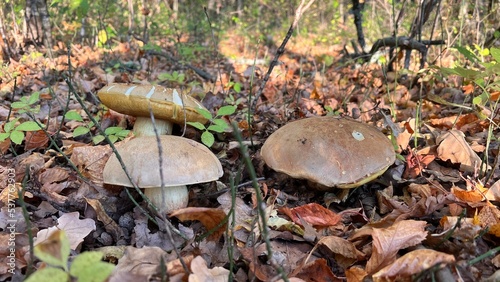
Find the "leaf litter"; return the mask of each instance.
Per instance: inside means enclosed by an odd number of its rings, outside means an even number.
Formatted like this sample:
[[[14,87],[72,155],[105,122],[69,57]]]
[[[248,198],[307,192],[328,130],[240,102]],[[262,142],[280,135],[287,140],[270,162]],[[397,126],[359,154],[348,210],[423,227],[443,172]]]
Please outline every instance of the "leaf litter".
[[[56,230],[66,230],[72,248],[76,251],[126,246],[124,251],[113,256],[117,266],[109,281],[133,281],[158,278],[165,273],[174,281],[227,281],[229,261],[234,262],[233,274],[237,282],[255,278],[265,282],[278,276],[276,265],[280,265],[292,281],[310,281],[311,277],[322,277],[315,281],[361,281],[367,277],[377,281],[407,280],[434,267],[448,269],[454,278],[472,281],[490,276],[500,267],[500,256],[489,256],[479,264],[469,265],[468,262],[496,247],[500,236],[500,213],[498,209],[500,194],[500,174],[493,158],[498,155],[498,142],[494,139],[489,145],[485,137],[490,123],[474,112],[458,114],[454,105],[462,103],[471,92],[470,85],[463,90],[447,87],[433,90],[428,100],[423,100],[421,122],[415,120],[417,88],[407,83],[398,83],[393,72],[384,77],[379,65],[369,64],[356,68],[329,68],[310,77],[299,77],[299,68],[313,66],[308,60],[302,67],[296,54],[285,54],[266,87],[256,112],[248,112],[248,92],[254,90],[249,80],[252,73],[259,82],[266,67],[234,62],[231,77],[225,74],[215,83],[200,80],[193,91],[204,95],[203,104],[212,111],[238,100],[237,113],[227,120],[237,122],[258,175],[265,178],[259,183],[264,193],[264,203],[258,203],[250,185],[242,185],[233,195],[228,191],[219,191],[215,185],[194,185],[191,190],[190,208],[173,212],[169,219],[178,232],[168,235],[163,218],[155,217],[157,226],[144,213],[144,209],[135,206],[129,197],[141,203],[141,199],[135,190],[103,186],[102,169],[111,152],[109,145],[92,145],[90,134],[73,138],[72,131],[78,126],[86,126],[89,121],[81,106],[71,95],[67,83],[59,82],[50,85],[40,80],[20,82],[18,93],[42,92],[40,112],[35,115],[42,123],[53,117],[48,132],[60,142],[62,151],[55,150],[46,134],[39,131],[29,132],[23,146],[14,146],[18,156],[10,155],[12,144],[1,144],[0,183],[6,188],[9,180],[8,169],[14,167],[16,187],[20,189],[23,179],[28,179],[23,199],[29,205],[31,228],[40,243]],[[398,160],[392,168],[401,167],[404,171],[393,170],[387,181],[382,179],[354,190],[345,202],[326,201],[326,195],[314,191],[303,181],[291,179],[267,169],[259,154],[259,147],[271,133],[289,121],[319,115],[330,115],[334,111],[385,129],[389,126],[396,137],[395,145],[405,162]],[[75,68],[75,88],[88,96],[83,105],[94,114],[102,114],[101,125],[130,127],[134,119],[108,111],[104,113],[92,94],[109,82],[154,81],[145,68],[130,74],[106,71],[98,64],[86,65],[91,59],[83,54],[101,57],[98,53],[83,46],[72,58]],[[217,135],[213,149],[224,165],[225,175],[220,181],[227,186],[233,176],[240,177],[242,183],[251,180],[241,160],[240,145],[229,132]],[[18,269],[24,269],[30,259],[24,217],[18,216],[16,244],[20,246],[16,255]],[[7,246],[8,194],[4,188],[0,196],[2,203],[0,245]],[[78,111],[85,120],[59,122],[55,117],[62,117],[68,101],[68,109]],[[264,205],[265,219],[268,224],[269,238],[263,238],[261,219],[257,212],[258,205]],[[9,105],[21,96],[16,95],[0,107],[0,119],[7,119]],[[396,105],[393,120],[379,113]],[[241,92],[228,87],[230,81],[241,83]],[[1,267],[0,278],[10,277],[6,268]],[[162,71],[170,71],[174,68],[162,61]],[[200,133],[187,130],[199,142]],[[186,78],[196,81],[195,76],[186,71]],[[11,64],[8,68],[21,69],[21,65]],[[246,114],[251,114],[253,122],[247,123]],[[481,171],[489,171],[490,177],[484,177]],[[175,128],[175,133],[182,134],[184,129]],[[2,247],[0,254],[8,254],[8,250]],[[75,173],[70,163],[80,170]],[[16,215],[23,212],[17,206]],[[65,56],[55,59],[64,62]],[[92,134],[99,133],[92,127]]]

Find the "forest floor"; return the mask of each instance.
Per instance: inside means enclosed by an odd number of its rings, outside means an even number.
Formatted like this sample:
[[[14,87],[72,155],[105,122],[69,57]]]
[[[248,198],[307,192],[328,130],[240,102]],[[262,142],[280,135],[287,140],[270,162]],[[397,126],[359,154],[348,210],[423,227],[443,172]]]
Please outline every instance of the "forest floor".
[[[345,57],[342,46],[301,46],[300,40],[292,40],[272,73],[255,108],[249,108],[249,99],[256,94],[277,48],[272,44],[256,49],[249,49],[250,43],[235,35],[219,43],[218,55],[194,50],[190,59],[181,63],[148,54],[129,44],[119,43],[110,51],[74,45],[68,59],[65,48],[54,51],[53,60],[33,52],[2,67],[0,118],[4,132],[12,134],[0,144],[2,156],[0,163],[1,202],[0,225],[0,280],[21,281],[26,273],[45,267],[30,251],[30,238],[57,257],[62,243],[49,234],[64,229],[71,247],[70,262],[81,253],[98,250],[104,253],[104,260],[117,265],[108,281],[159,281],[166,277],[177,281],[215,281],[232,273],[234,281],[260,280],[269,281],[290,277],[290,281],[359,281],[369,277],[375,281],[416,280],[498,281],[500,264],[498,252],[500,232],[500,176],[498,168],[498,120],[496,103],[500,93],[473,84],[470,79],[447,73],[441,68],[465,61],[458,52],[448,53],[420,72],[385,72],[379,63],[365,63]],[[112,152],[109,145],[92,143],[92,137],[100,134],[84,110],[99,118],[100,127],[121,126],[130,130],[135,119],[106,109],[99,102],[95,93],[110,82],[127,83],[155,83],[180,89],[203,101],[204,106],[215,114],[221,106],[232,105],[238,107],[234,114],[221,118],[236,124],[244,142],[238,142],[233,128],[217,134],[211,150],[223,164],[224,176],[216,182],[189,186],[189,208],[167,217],[154,215],[134,189],[110,187],[102,183],[102,170]],[[269,135],[284,125],[295,120],[323,115],[340,115],[373,125],[392,138],[399,158],[379,179],[351,190],[345,199],[338,199],[339,190],[317,191],[310,183],[273,172],[263,161],[259,150]],[[26,131],[19,145],[11,141],[16,137],[4,122],[18,117],[17,125],[34,118],[44,125],[44,130]],[[201,142],[201,132],[195,128],[176,126],[173,133]],[[9,240],[15,236],[15,267],[9,266]],[[218,78],[210,82],[196,74],[187,63]],[[240,147],[245,146],[257,177],[252,177]],[[81,119],[64,119],[68,110],[78,113]],[[73,137],[78,127],[87,127],[90,133]],[[18,194],[12,192],[13,181],[24,197],[10,202]],[[177,59],[179,54],[173,47],[162,50]],[[476,102],[485,90],[490,101]],[[251,181],[256,180],[261,189],[257,194]],[[15,219],[15,233],[7,227]],[[39,99],[24,99],[39,92]],[[133,138],[131,133],[116,144]],[[262,231],[262,215],[268,226]],[[181,80],[174,72],[186,75]],[[486,78],[498,81],[495,75]],[[210,228],[216,231],[205,236]]]

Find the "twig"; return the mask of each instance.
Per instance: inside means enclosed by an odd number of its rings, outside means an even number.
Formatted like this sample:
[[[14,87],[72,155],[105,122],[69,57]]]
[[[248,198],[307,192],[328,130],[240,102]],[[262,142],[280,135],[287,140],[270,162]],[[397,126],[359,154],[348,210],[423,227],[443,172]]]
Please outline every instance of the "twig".
[[[311,0],[304,6],[306,0],[302,0],[299,6],[296,10],[294,20],[287,33],[282,43],[279,48],[278,48],[265,76],[264,77],[259,89],[254,98],[251,108],[255,111],[258,100],[262,94],[266,84],[267,83],[274,68],[277,65],[279,57],[284,53],[285,47],[298,23],[303,14],[312,4],[316,0]]]

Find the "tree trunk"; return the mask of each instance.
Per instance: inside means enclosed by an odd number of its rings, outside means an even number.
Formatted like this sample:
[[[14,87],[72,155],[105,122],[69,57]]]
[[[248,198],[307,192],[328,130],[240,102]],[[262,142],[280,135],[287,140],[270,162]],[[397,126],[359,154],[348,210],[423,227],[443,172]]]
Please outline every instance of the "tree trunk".
[[[52,45],[51,27],[47,5],[46,0],[26,0],[26,4],[24,28],[23,32],[24,34],[25,42],[30,42],[38,46],[42,44],[49,50],[52,48],[53,44]]]

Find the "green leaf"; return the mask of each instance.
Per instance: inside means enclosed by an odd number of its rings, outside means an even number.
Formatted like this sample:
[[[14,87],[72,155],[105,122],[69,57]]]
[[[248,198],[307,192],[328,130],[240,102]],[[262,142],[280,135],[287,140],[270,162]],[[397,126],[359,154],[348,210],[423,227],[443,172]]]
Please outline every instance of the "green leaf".
[[[198,122],[187,122],[187,124],[192,126],[200,130],[204,130],[206,129],[205,127],[202,123]]]
[[[24,132],[15,130],[10,133],[10,138],[12,142],[18,145],[20,145],[22,142],[24,138]]]
[[[119,127],[108,127],[107,129],[106,127],[105,134],[110,135],[116,134],[117,133],[123,130],[123,128]]]
[[[239,83],[235,83],[233,86],[233,88],[236,93],[240,93],[241,91],[241,84]]]
[[[500,50],[499,48],[495,48],[494,47],[490,48],[490,52],[492,56],[498,64],[499,62],[500,64]]]
[[[459,46],[455,48],[468,59],[473,62],[478,62],[479,60],[476,56],[475,54],[474,54],[466,48],[464,47]]]
[[[19,102],[13,102],[11,105],[12,108],[15,109],[21,109],[29,106],[28,105],[27,103],[18,101]]]
[[[13,120],[8,122],[4,125],[4,129],[7,133],[12,131],[15,127],[15,125],[17,122],[19,118],[17,118]]]
[[[67,264],[70,252],[70,244],[65,232],[62,230],[56,230],[48,237],[46,241],[43,241],[35,246],[34,250],[34,254],[41,260],[49,265],[61,267],[67,271]]]
[[[76,128],[75,129],[73,132],[73,137],[75,137],[87,134],[90,131],[89,128],[82,126],[80,126]]]
[[[230,115],[234,113],[236,110],[236,106],[228,105],[229,106],[224,106],[218,109],[220,110],[217,111],[217,115],[220,116]]]
[[[118,137],[114,135],[109,135],[108,137],[111,142],[111,143],[115,143],[118,139]]]
[[[27,102],[30,106],[31,105],[39,101],[40,92],[34,92],[29,98]]]
[[[7,139],[10,135],[10,133],[0,133],[0,142],[1,142]]]
[[[484,92],[480,94],[480,95],[473,98],[473,104],[475,105],[479,105],[484,106],[489,100],[490,96],[488,92]]]
[[[225,128],[229,127],[228,126],[227,122],[223,119],[214,119],[212,122],[217,125],[220,126],[224,127]]]
[[[219,133],[223,133],[225,129],[225,128],[219,125],[210,125],[207,129],[211,131],[217,132]]]
[[[65,119],[70,120],[74,120],[83,122],[83,119],[81,115],[77,112],[73,110],[71,111],[66,112],[65,117]]]
[[[17,126],[15,130],[24,131],[35,131],[43,129],[39,126],[39,124],[33,121],[26,121]]]
[[[212,119],[212,115],[209,111],[205,109],[200,108],[196,110],[204,117],[209,120]]]
[[[49,267],[45,267],[47,268],[40,269],[35,272],[26,279],[25,282],[65,282],[70,281],[70,277],[69,276],[66,272],[59,268]]]
[[[75,258],[72,264],[70,272],[72,276],[77,278],[78,282],[101,282],[106,280],[111,274],[115,266],[109,263],[101,261],[103,254],[99,252],[92,251],[82,253]]]
[[[213,144],[215,140],[214,136],[211,132],[207,131],[204,131],[201,136],[201,140],[203,144],[204,144],[208,147],[211,147]]]
[[[92,139],[93,143],[96,145],[103,141],[106,138],[102,135],[96,135],[98,136],[94,136]]]
[[[128,136],[130,132],[130,130],[121,130],[121,131],[116,133],[115,135],[119,137],[121,139],[122,139]]]

